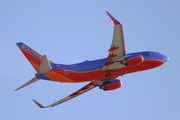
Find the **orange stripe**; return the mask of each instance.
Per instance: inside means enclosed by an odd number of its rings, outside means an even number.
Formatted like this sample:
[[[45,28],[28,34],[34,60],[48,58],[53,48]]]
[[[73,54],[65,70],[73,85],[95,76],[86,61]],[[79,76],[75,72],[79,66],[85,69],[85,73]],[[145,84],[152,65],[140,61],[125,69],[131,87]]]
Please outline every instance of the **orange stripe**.
[[[44,75],[46,75],[46,76],[50,78],[54,81],[59,82],[74,82],[74,81],[64,76],[53,71]]]
[[[52,71],[51,73],[48,73],[44,75],[46,76],[53,80],[53,81],[62,82],[75,82],[70,79],[60,74],[55,73],[57,72]],[[42,62],[37,58],[35,57],[26,51],[19,47],[20,49],[26,57],[30,63],[34,68],[36,71],[37,73],[39,70],[40,65],[38,65],[28,58],[33,56],[33,58],[34,58],[40,62]]]
[[[146,60],[156,61],[160,61],[164,63],[164,61],[156,59],[143,59]]]

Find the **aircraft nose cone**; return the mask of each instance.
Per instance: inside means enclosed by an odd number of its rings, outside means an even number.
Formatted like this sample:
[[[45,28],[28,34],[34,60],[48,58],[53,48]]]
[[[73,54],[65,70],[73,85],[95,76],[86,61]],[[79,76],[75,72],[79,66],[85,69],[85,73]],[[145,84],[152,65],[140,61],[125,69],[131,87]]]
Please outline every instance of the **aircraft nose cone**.
[[[163,55],[164,58],[163,59],[164,62],[167,62],[169,59],[167,56]]]

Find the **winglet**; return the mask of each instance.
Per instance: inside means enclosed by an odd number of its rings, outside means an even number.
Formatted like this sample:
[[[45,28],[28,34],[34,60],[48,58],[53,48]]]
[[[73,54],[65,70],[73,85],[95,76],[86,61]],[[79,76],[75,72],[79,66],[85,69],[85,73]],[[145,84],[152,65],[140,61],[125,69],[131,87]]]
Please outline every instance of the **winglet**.
[[[46,108],[43,106],[39,103],[33,99],[34,102],[41,108]]]
[[[108,12],[106,12],[110,18],[111,18],[114,23],[114,25],[115,25],[122,24],[117,20]]]

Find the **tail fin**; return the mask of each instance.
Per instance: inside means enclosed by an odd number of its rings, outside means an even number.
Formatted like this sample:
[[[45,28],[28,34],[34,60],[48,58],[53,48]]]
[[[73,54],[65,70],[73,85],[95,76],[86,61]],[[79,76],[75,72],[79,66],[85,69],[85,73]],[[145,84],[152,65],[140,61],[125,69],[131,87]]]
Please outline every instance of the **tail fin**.
[[[50,72],[51,72],[52,68],[51,67],[50,62],[47,57],[46,55],[41,56],[40,54],[36,52],[32,49],[28,47],[28,46],[23,43],[17,43],[18,46],[28,60],[34,68],[38,73],[39,74],[46,74]],[[35,77],[15,90],[16,91],[33,83],[41,79],[37,76]]]
[[[17,43],[16,43],[19,48],[28,60],[37,72],[39,71],[40,63],[41,65],[42,56],[43,55],[41,55],[23,43],[21,42]]]

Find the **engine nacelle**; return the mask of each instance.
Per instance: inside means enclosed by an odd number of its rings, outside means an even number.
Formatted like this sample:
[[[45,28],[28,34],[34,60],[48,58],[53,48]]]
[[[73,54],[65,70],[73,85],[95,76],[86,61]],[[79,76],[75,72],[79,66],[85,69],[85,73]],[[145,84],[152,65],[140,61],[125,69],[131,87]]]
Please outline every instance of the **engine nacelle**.
[[[127,66],[135,66],[141,64],[143,61],[144,60],[142,55],[138,54],[134,54],[136,55],[132,55],[127,57],[122,61],[120,62],[123,64]]]
[[[122,83],[121,81],[117,79],[112,79],[114,80],[107,81],[103,83],[104,84],[100,86],[100,89],[103,89],[104,91],[113,90],[121,87]]]

